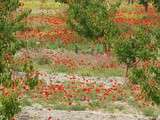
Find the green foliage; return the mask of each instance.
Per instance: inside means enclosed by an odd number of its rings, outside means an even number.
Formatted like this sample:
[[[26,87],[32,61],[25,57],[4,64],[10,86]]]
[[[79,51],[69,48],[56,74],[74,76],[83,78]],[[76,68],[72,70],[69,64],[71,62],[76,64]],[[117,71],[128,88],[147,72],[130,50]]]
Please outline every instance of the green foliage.
[[[88,2],[84,0],[84,2],[75,3],[71,5],[70,4],[69,15],[69,21],[68,21],[71,27],[77,31],[80,34],[84,35],[86,37],[95,37],[102,36],[104,27],[102,28],[104,24],[103,23],[105,20],[107,16],[107,11],[106,7],[102,4],[101,5],[101,1],[93,1],[89,0]],[[102,22],[99,22],[100,21]]]
[[[115,52],[117,56],[117,57],[121,63],[123,63],[127,65],[127,66],[131,66],[134,62],[136,58],[135,56],[136,56],[135,50],[137,49],[135,47],[134,49],[133,43],[134,45],[134,41],[130,40],[120,40],[116,42],[115,47]]]
[[[126,64],[129,69],[130,67],[130,73],[129,77],[133,84],[137,84],[141,86],[142,90],[146,95],[148,99],[153,100],[156,104],[160,104],[160,70],[159,65],[158,67],[156,63],[159,61],[158,55],[159,53],[159,44],[160,40],[159,37],[160,33],[158,29],[154,30],[145,29],[143,28],[131,38],[128,40],[122,40],[115,42],[115,52],[117,56],[117,57],[121,63]]]
[[[126,64],[131,67],[132,66],[133,68],[134,63],[137,61],[153,60],[156,59],[158,51],[158,46],[159,40],[155,37],[159,37],[157,36],[155,36],[153,32],[150,31],[150,33],[146,32],[145,31],[143,27],[141,30],[136,33],[133,37],[128,40],[119,40],[115,42],[115,49],[114,49],[117,56],[120,62]],[[157,35],[159,35],[158,33]]]
[[[155,7],[156,7],[159,12],[160,10],[160,0],[153,0],[153,3]]]
[[[113,5],[107,6],[106,1],[104,0],[83,0],[81,1],[75,1],[71,4],[69,6],[69,12],[68,23],[71,28],[76,31],[81,35],[82,35],[87,38],[93,39],[93,40],[98,38],[101,37],[105,37],[106,40],[110,40],[112,38],[117,35],[118,31],[116,26],[112,21],[113,18],[115,14],[114,14],[117,8],[120,4],[118,3]]]
[[[143,4],[144,6],[148,6],[148,3],[151,2],[156,8],[159,13],[160,9],[160,0],[140,0],[140,4]]]
[[[59,48],[63,46],[63,44],[60,38],[56,39],[56,41],[54,43],[50,44],[49,48],[51,49],[55,49]]]
[[[23,72],[27,73],[26,74],[26,80],[25,81],[26,85],[28,85],[31,90],[35,88],[36,85],[37,87],[38,81],[38,73],[37,75],[34,71],[33,63],[29,61],[29,62],[24,65]]]
[[[18,100],[16,95],[14,94],[13,94],[9,96],[3,96],[1,97],[0,106],[0,119],[3,120],[10,120],[14,115],[20,111],[20,104]]]
[[[9,69],[12,69],[10,64],[9,66],[8,63],[4,58],[5,55],[9,53],[10,54],[15,54],[16,50],[17,50],[24,46],[25,45],[21,42],[16,40],[14,34],[18,31],[23,29],[24,25],[21,21],[23,18],[27,16],[30,12],[31,11],[25,11],[22,13],[18,13],[18,15],[17,16],[16,11],[19,6],[19,1],[17,0],[2,0],[0,4],[1,9],[0,10],[0,61],[4,61],[2,62],[0,62],[0,66],[2,66],[4,67],[1,67],[0,74],[2,74],[7,71],[9,72]]]
[[[160,88],[159,90],[160,86],[160,68],[159,68],[155,66],[150,66],[144,69],[145,68],[133,68],[131,73],[130,78],[134,84],[139,84],[141,87],[144,93],[146,93],[148,98],[154,101],[155,103],[160,104]]]
[[[97,43],[96,48],[97,53],[104,53],[105,49],[104,51],[104,46],[102,44],[98,44]]]
[[[140,0],[140,4],[145,4],[145,3],[150,1],[146,0]]]
[[[36,85],[37,87],[38,81],[38,77],[36,76],[32,78],[28,78],[26,81],[26,83],[30,88],[31,90],[35,88]]]
[[[157,118],[159,114],[158,110],[157,110],[153,107],[145,107],[147,108],[143,108],[143,114],[146,116],[153,117],[151,118],[156,119]]]
[[[24,25],[22,21],[30,12],[31,11],[26,11],[22,12],[22,13],[18,11],[19,5],[20,5],[19,0],[1,0],[0,3],[0,84],[5,87],[11,87],[13,84],[12,78],[12,74],[14,70],[14,55],[16,52],[18,50],[25,45],[24,44],[24,43],[16,40],[15,35],[16,32],[22,30],[24,27]],[[12,95],[6,95],[8,96],[2,95],[2,96],[0,100],[0,119],[5,120],[10,120],[15,114],[19,112],[20,108],[20,104],[17,95],[15,95],[15,93],[10,94]]]
[[[9,72],[4,73],[2,74],[1,72],[0,77],[0,83],[7,87],[11,87],[11,86],[13,82],[11,79],[11,74],[13,73]]]

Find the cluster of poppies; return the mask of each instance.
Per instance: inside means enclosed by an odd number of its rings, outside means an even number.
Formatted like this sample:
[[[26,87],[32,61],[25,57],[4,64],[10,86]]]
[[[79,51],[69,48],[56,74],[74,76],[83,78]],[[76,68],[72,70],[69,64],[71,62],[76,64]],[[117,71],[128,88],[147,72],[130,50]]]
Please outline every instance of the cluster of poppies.
[[[119,23],[126,23],[130,25],[143,25],[154,26],[158,24],[157,21],[159,18],[159,17],[154,7],[152,6],[150,6],[147,13],[145,13],[144,9],[143,11],[143,6],[139,5],[135,5],[132,11],[120,10],[116,13],[116,19],[115,17],[114,22]],[[145,15],[149,16],[146,18],[141,18]]]
[[[6,97],[16,93],[19,98],[19,99],[23,97],[28,91],[29,93],[30,87],[26,82],[26,79],[30,79],[28,78],[18,76],[15,74],[13,74],[12,77],[12,81],[13,81],[11,85],[11,87],[6,87],[2,85],[0,85],[0,94],[4,95],[2,96],[6,96]],[[36,71],[32,71],[29,75],[28,77],[30,77],[30,78],[35,76],[37,76],[40,74]]]
[[[39,40],[40,41],[50,41],[54,43],[57,39],[59,39],[63,42],[61,43],[67,44],[73,42],[74,42],[74,36],[73,31],[68,30],[63,28],[64,29],[57,29],[50,31],[47,32],[38,30],[36,29],[31,29],[21,32],[17,33],[17,37],[23,39],[28,40],[34,38]]]
[[[83,67],[92,68],[119,68],[120,66],[118,62],[117,62],[113,56],[107,53],[101,54],[90,55],[86,54],[75,54],[74,52],[64,51],[54,51],[47,49],[43,49],[40,53],[35,51],[28,51],[26,50],[22,51],[22,53],[18,61],[23,64],[29,60],[34,59],[39,59],[41,58],[46,59],[52,62],[53,65],[63,65],[67,67],[67,68],[74,69]]]
[[[60,18],[51,16],[52,17],[46,16],[48,17],[44,16],[30,16],[32,17],[28,17],[27,20],[28,23],[38,22],[39,23],[46,23],[53,26],[56,25],[61,25],[65,24],[65,20],[64,20]]]
[[[94,101],[95,100],[99,102],[105,100],[110,96],[111,99],[115,101],[116,100],[118,96],[120,96],[124,95],[122,88],[123,87],[114,80],[109,80],[110,86],[109,86],[102,82],[101,83],[97,83],[90,80],[79,81],[73,78],[71,78],[67,81],[65,81],[61,83],[56,83],[47,85],[41,84],[38,88],[36,96],[34,96],[35,100],[37,98],[41,98],[47,100],[60,101],[67,105],[72,105],[79,104],[75,102],[83,102],[85,101],[89,103]],[[118,93],[120,95],[115,95]]]
[[[59,39],[65,44],[67,44],[74,41],[75,40],[74,37],[75,37],[73,31],[69,30],[65,28],[59,27],[57,27],[65,24],[65,20],[55,17],[51,17],[37,16],[32,17],[34,16],[30,17],[28,17],[26,21],[27,21],[28,24],[36,23],[47,24],[53,27],[54,27],[54,28],[48,31],[43,31],[35,28],[31,28],[21,32],[18,32],[16,35],[17,37],[23,39],[28,40],[34,38],[38,39],[40,41],[49,41],[54,42],[58,39]]]

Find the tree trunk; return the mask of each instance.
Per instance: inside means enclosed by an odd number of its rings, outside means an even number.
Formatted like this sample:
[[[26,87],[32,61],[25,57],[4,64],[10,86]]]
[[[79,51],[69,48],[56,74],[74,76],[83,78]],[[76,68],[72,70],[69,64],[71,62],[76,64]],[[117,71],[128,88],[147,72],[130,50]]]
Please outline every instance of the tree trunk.
[[[134,0],[128,0],[128,4],[133,4],[134,2]]]
[[[130,66],[126,65],[125,76],[126,79],[128,76],[129,67]]]
[[[148,2],[145,2],[144,4],[145,12],[148,12]]]

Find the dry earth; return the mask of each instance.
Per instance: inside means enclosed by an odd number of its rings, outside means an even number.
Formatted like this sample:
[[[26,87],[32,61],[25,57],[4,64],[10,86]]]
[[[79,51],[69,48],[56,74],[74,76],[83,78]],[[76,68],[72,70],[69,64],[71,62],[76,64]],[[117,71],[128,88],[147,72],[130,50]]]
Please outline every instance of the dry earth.
[[[53,110],[48,109],[41,107],[43,106],[37,105],[36,106],[30,107],[25,107],[19,115],[17,115],[17,120],[154,120],[156,119],[149,118],[142,115],[130,114],[114,114],[105,112],[95,111],[71,111]],[[157,118],[157,120],[160,120],[160,118]]]

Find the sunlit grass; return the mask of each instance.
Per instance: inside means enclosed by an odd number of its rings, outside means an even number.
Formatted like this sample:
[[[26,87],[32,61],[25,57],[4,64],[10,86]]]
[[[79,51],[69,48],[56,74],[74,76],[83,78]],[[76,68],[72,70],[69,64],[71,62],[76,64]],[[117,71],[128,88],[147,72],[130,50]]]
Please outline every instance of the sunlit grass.
[[[52,0],[47,1],[42,4],[42,2],[37,0],[32,1],[34,0],[30,1],[24,1],[24,8],[31,9],[37,9],[41,8],[50,9],[56,9],[62,6],[62,4],[54,1],[55,0],[51,1]]]

